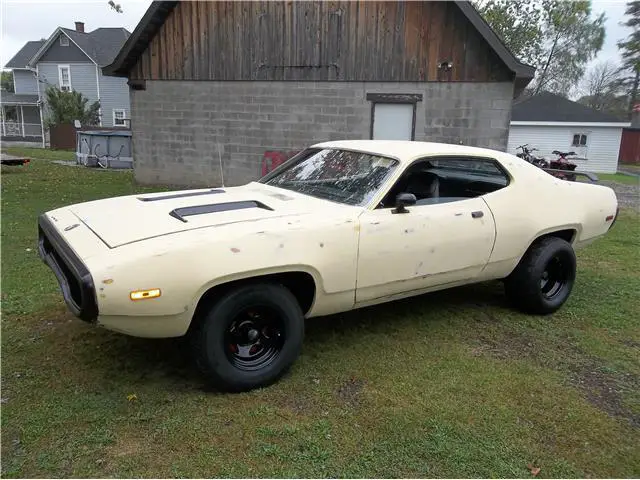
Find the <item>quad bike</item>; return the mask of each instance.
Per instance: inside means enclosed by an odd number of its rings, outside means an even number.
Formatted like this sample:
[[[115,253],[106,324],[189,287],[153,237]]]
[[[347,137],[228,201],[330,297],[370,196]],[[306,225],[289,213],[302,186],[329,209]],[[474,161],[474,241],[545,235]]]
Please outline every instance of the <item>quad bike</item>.
[[[557,177],[570,181],[575,181],[576,177],[576,173],[569,173],[575,170],[577,166],[575,163],[569,161],[566,157],[577,154],[574,152],[562,152],[555,150],[551,153],[559,157],[550,162],[549,168],[556,170],[564,170],[568,172],[568,173],[558,172],[553,172],[552,174]]]
[[[523,151],[515,155],[521,158],[530,163],[541,168],[548,168],[548,163],[544,158],[534,156],[531,152],[539,150],[536,148],[530,148],[528,144],[525,144],[517,147],[517,148]]]
[[[550,162],[541,157],[534,156],[531,152],[539,150],[536,148],[530,148],[527,143],[516,148],[523,151],[518,153],[515,155],[536,166],[545,170],[550,174],[558,178],[570,181],[575,181],[577,175],[573,173],[577,165],[569,161],[566,157],[571,155],[575,155],[575,152],[562,152],[555,150],[551,153],[559,157],[550,161]]]

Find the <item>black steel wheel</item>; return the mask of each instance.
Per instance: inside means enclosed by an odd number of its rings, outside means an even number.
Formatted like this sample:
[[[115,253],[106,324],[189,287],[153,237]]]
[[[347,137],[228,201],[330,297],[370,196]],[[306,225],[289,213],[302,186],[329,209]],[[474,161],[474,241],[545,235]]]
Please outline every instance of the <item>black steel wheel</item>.
[[[225,343],[227,356],[232,365],[241,370],[251,371],[266,367],[278,357],[285,343],[284,324],[278,312],[267,306],[261,306],[246,307],[236,318],[229,323],[225,332]]]
[[[540,286],[541,292],[545,299],[549,300],[553,300],[555,296],[561,294],[564,287],[570,278],[570,270],[563,262],[562,255],[555,255],[546,264],[540,279]]]
[[[576,260],[575,253],[570,243],[560,238],[554,237],[544,237],[531,246],[512,273],[505,280],[505,293],[513,305],[524,312],[539,314],[549,314],[555,312],[566,302],[572,290],[576,274]]]
[[[304,333],[304,317],[296,298],[288,289],[281,285],[268,283],[256,283],[241,286],[228,292],[204,309],[200,318],[196,318],[189,334],[192,352],[196,363],[209,382],[218,389],[228,391],[245,391],[270,385],[284,375],[300,354]]]

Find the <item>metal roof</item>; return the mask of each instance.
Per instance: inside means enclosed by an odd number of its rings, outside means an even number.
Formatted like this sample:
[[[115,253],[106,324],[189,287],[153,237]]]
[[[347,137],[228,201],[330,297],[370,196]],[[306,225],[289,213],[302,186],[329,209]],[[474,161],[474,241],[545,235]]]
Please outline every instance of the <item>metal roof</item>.
[[[331,148],[349,150],[375,154],[396,159],[402,163],[410,162],[420,157],[436,155],[451,155],[488,156],[492,158],[503,153],[493,149],[463,145],[424,141],[394,140],[376,140],[367,139],[363,140],[336,140],[317,143],[309,146],[309,148]]]

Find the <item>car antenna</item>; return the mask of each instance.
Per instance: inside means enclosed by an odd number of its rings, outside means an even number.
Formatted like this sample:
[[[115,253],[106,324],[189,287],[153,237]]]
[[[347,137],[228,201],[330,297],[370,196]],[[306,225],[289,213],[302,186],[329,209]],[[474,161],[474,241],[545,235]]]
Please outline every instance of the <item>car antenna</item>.
[[[222,158],[220,148],[220,144],[221,143],[217,142],[219,159],[220,169],[221,179],[222,185],[221,185],[224,189],[224,184],[223,167]]]

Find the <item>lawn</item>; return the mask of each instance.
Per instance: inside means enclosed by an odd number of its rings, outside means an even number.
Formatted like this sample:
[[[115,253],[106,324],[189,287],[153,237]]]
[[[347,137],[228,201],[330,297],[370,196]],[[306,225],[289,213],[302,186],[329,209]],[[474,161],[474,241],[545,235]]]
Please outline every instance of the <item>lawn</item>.
[[[559,312],[548,318],[526,316],[507,308],[500,283],[489,283],[432,294],[345,314],[309,321],[302,356],[284,380],[262,391],[231,395],[208,390],[185,358],[181,341],[136,339],[94,328],[70,316],[63,305],[54,278],[36,255],[36,218],[40,212],[73,202],[142,191],[134,185],[130,172],[96,171],[36,159],[27,167],[2,168],[2,477],[469,477],[533,477],[528,467],[541,468],[538,477],[640,477],[640,284],[640,217],[634,210],[623,210],[611,234],[579,253],[579,274],[571,299]]]
[[[611,181],[631,185],[640,185],[640,178],[622,173],[618,173],[614,174],[596,174],[599,180]]]
[[[3,148],[3,152],[12,155],[20,157],[27,157],[33,159],[38,159],[59,160],[70,161],[74,160],[74,151],[46,149],[29,147],[9,147],[7,148]]]

